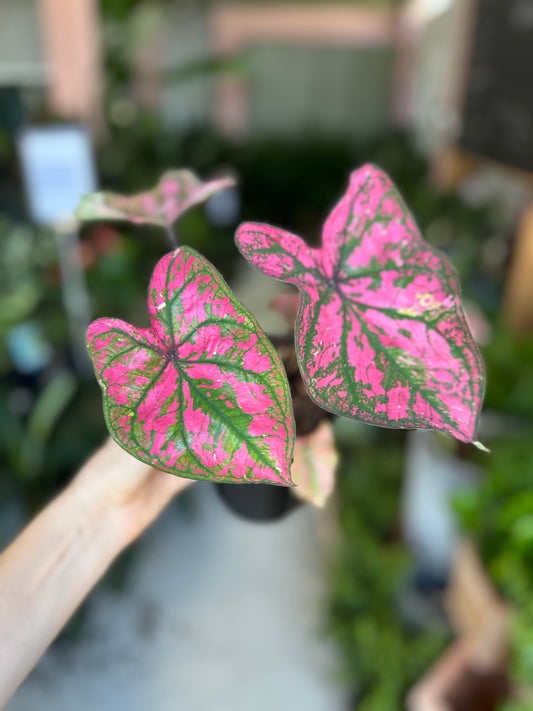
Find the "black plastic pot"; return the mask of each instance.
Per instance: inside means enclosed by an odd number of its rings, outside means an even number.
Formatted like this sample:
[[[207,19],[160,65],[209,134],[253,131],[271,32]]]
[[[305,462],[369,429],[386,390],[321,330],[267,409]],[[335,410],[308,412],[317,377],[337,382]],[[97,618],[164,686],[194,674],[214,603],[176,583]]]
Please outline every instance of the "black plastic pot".
[[[217,491],[223,500],[234,513],[245,519],[265,522],[279,520],[302,503],[292,495],[289,488],[266,484],[216,484]]]
[[[303,503],[291,493],[291,488],[266,484],[216,484],[218,493],[233,512],[246,519],[264,522],[278,520]],[[280,356],[286,372],[290,389],[297,435],[302,436],[309,434],[319,425],[322,419],[332,417],[310,400],[301,377],[297,362],[292,335],[284,337],[278,336],[270,337]]]

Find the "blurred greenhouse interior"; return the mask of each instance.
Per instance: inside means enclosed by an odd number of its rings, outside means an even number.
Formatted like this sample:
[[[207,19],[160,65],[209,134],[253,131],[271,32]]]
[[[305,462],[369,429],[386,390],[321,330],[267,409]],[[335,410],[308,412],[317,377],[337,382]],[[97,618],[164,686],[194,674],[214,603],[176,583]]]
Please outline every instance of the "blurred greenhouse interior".
[[[210,259],[269,334],[281,336],[290,330],[268,304],[284,287],[250,272],[232,240],[238,224],[251,220],[281,226],[317,246],[325,218],[345,190],[350,172],[368,162],[383,168],[398,187],[427,241],[447,254],[459,277],[467,317],[486,364],[487,386],[478,436],[490,454],[436,432],[385,429],[338,417],[331,421],[339,461],[334,493],[320,510],[292,499],[279,520],[264,522],[235,513],[215,484],[200,482],[178,499],[112,567],[10,701],[8,711],[81,709],[280,710],[526,711],[533,708],[533,228],[533,6],[526,0],[2,0],[0,7],[0,541],[3,549],[66,484],[107,435],[100,391],[85,350],[85,328],[94,317],[113,316],[146,328],[146,290],[154,265],[169,248],[160,228],[115,222],[76,223],[69,201],[97,188],[130,195],[153,187],[164,170],[187,167],[206,180],[229,173],[238,183],[179,219],[179,239]]]

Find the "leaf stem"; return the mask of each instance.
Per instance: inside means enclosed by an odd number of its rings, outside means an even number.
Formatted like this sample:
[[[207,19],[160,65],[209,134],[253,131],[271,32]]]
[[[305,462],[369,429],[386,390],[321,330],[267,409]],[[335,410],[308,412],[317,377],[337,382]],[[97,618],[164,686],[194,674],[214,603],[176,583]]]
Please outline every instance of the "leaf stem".
[[[173,228],[171,224],[167,222],[166,225],[166,233],[169,244],[172,250],[174,250],[178,247],[179,241],[176,233]]]

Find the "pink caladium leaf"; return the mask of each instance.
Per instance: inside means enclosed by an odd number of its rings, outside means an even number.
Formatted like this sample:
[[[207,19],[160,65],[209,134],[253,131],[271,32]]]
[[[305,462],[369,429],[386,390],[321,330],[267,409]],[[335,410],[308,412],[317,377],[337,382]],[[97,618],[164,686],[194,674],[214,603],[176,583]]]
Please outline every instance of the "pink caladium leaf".
[[[321,248],[313,249],[297,236],[271,226],[259,224],[242,224],[236,235],[237,244],[245,259],[267,274],[297,286],[302,296],[295,327],[297,357],[303,378],[311,398],[324,409],[381,426],[405,428],[426,428],[444,431],[463,441],[474,441],[484,390],[483,362],[469,330],[461,307],[459,283],[446,257],[423,240],[403,200],[388,177],[377,168],[368,164],[352,174],[348,189],[325,223]]]
[[[117,443],[138,459],[165,471],[191,478],[230,482],[259,482],[292,486],[289,472],[295,434],[288,383],[279,356],[255,320],[237,300],[215,268],[193,249],[182,247],[164,256],[154,270],[148,295],[151,328],[139,329],[117,319],[103,318],[91,323],[88,332],[88,347],[103,394],[105,419],[110,433]]]
[[[296,437],[291,475],[296,486],[294,492],[297,497],[318,507],[323,507],[333,490],[335,482],[335,474],[339,457],[335,447],[332,424],[324,419],[315,430],[307,435]]]
[[[235,181],[231,176],[207,182],[200,181],[191,171],[185,169],[169,171],[163,174],[158,183],[153,189],[133,196],[124,196],[109,192],[96,192],[82,197],[76,211],[77,218],[81,220],[118,220],[131,222],[137,224],[150,224],[169,228],[179,216],[191,207],[204,201],[221,190],[235,185]]]

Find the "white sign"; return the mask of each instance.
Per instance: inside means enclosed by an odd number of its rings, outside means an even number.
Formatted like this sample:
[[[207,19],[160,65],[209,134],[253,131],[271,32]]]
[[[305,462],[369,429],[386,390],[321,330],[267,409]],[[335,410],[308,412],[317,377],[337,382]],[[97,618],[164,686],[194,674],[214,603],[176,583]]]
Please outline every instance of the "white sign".
[[[72,217],[81,196],[94,191],[97,187],[91,145],[88,135],[80,126],[56,124],[48,126],[26,128],[19,137],[18,144],[29,208],[32,220],[41,225],[50,225],[60,220]]]

